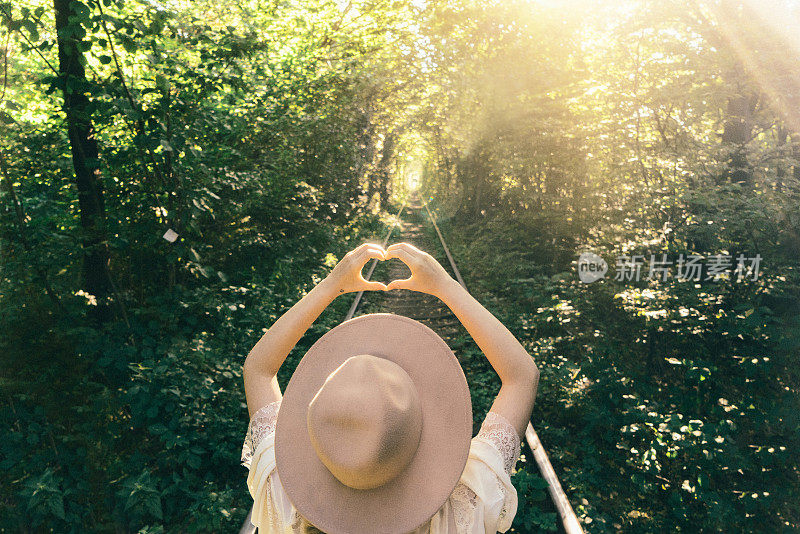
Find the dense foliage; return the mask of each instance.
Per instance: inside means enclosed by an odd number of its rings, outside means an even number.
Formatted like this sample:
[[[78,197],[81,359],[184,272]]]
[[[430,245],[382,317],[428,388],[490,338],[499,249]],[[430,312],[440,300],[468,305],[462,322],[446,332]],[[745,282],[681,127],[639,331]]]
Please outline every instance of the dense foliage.
[[[382,39],[331,29],[329,45],[319,45],[320,34],[277,4],[268,11],[231,12],[228,6],[195,3],[183,9],[133,2],[84,5],[73,1],[73,28],[86,34],[87,80],[78,83],[89,93],[100,151],[112,282],[111,316],[101,324],[86,310],[103,304],[81,286],[82,228],[58,78],[52,71],[53,15],[50,8],[3,4],[7,66],[3,105],[3,168],[1,316],[2,424],[10,432],[0,445],[3,471],[0,530],[52,529],[56,531],[215,531],[236,529],[247,513],[249,499],[238,457],[247,421],[241,378],[242,360],[261,333],[346,251],[384,228],[366,188],[370,156],[361,142],[368,124],[364,103],[363,54]],[[349,302],[338,302],[316,325],[322,329],[340,321]],[[326,22],[335,6],[310,6]],[[169,229],[179,234],[174,243],[162,238]]]
[[[569,31],[556,36],[546,31],[556,22],[538,17],[527,19],[514,9],[485,11],[456,20],[460,28],[482,24],[468,48],[486,48],[493,61],[476,60],[474,68],[490,82],[470,86],[471,113],[450,125],[449,137],[433,142],[441,158],[432,164],[430,175],[449,177],[449,185],[433,179],[428,185],[471,287],[526,343],[544,373],[533,419],[588,531],[772,532],[795,531],[800,525],[800,481],[795,451],[800,449],[797,354],[800,344],[797,224],[800,219],[800,135],[793,130],[796,114],[781,114],[779,95],[787,60],[779,51],[781,38],[756,25],[760,14],[728,5],[721,18],[709,21],[701,9],[681,11],[668,4],[662,11],[632,5],[592,39],[569,44]],[[587,285],[578,279],[576,262],[583,251],[601,255],[610,267],[605,279]],[[695,279],[677,277],[680,256],[701,255],[705,266]],[[642,256],[641,277],[621,278],[619,256]],[[759,273],[736,270],[738,255],[762,258]],[[724,275],[715,276],[709,266],[714,255],[733,257]],[[653,256],[672,262],[668,276],[652,275]],[[487,46],[507,36],[510,43],[521,43],[520,33],[534,44],[523,48]],[[531,48],[548,52],[535,63],[525,63]],[[516,71],[510,65],[531,65],[532,82]],[[755,73],[745,69],[757,54],[764,62]],[[730,34],[754,47],[740,49]],[[577,24],[572,39],[586,28]]]
[[[800,207],[800,116],[794,3],[775,3],[770,10],[721,0],[684,3],[634,1],[592,2],[323,0],[291,1],[24,0],[0,3],[0,181],[0,423],[8,430],[0,446],[0,531],[213,532],[237,530],[250,503],[238,457],[247,420],[240,364],[261,333],[358,242],[384,234],[386,220],[411,188],[420,187],[436,213],[471,290],[519,336],[543,371],[533,421],[587,532],[776,532],[800,529],[800,426],[798,398]],[[522,503],[513,526],[518,533],[554,529],[557,519],[528,457],[514,479]],[[453,347],[465,360],[477,413],[488,408],[498,379],[466,338]],[[676,277],[680,255],[730,255],[734,261],[724,276],[685,280]],[[279,376],[284,383],[306,346],[345,315],[349,301],[337,298],[295,350]],[[590,285],[578,281],[576,259],[590,251],[609,262],[607,277]],[[641,279],[615,279],[620,255],[642,255]],[[733,273],[739,255],[763,258],[758,276]],[[672,261],[668,277],[648,277],[652,255]]]

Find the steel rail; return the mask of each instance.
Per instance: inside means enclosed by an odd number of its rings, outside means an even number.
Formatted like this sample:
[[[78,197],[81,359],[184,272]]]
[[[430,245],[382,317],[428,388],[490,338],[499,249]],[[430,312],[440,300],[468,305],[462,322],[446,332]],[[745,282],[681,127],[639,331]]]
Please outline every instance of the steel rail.
[[[344,320],[352,319],[363,296],[363,290],[358,292]],[[386,236],[382,242],[382,247],[385,248],[397,224],[395,221],[390,228]],[[379,261],[378,259],[373,259],[365,279],[369,281]],[[404,201],[396,216],[398,219],[406,207],[406,201]]]
[[[536,432],[529,421],[525,434],[525,438],[543,477],[548,484],[548,491],[560,516],[566,534],[583,534],[583,530],[565,493]],[[468,290],[452,255],[436,222],[435,217],[428,207],[427,203],[423,198],[423,205],[433,226],[456,278],[461,286]],[[239,534],[254,534],[257,528],[250,522],[252,507],[241,529]],[[359,291],[356,296],[344,320],[353,318],[363,295],[363,291]],[[373,260],[365,279],[369,281],[379,260]],[[385,248],[397,224],[393,224],[382,243]],[[405,201],[395,217],[399,218],[406,206]]]
[[[444,251],[458,282],[464,289],[468,291],[465,283],[448,248],[433,215],[428,207],[427,203],[423,198],[423,204],[435,230]]]
[[[543,477],[548,482],[548,491],[562,521],[563,527],[567,534],[583,534],[583,530],[565,493],[536,432],[529,421],[525,434],[525,438]],[[468,291],[452,256],[433,215],[424,199],[423,204],[451,266],[457,280],[464,289]]]

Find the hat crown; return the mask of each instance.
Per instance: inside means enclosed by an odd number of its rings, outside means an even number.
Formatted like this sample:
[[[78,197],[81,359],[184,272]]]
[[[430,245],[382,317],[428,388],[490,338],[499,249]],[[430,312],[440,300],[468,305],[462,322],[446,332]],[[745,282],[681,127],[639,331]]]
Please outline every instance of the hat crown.
[[[413,319],[389,313],[372,313],[347,320],[328,331],[311,346],[298,365],[284,392],[275,433],[275,467],[288,498],[299,514],[322,531],[331,534],[401,534],[414,531],[432,517],[448,499],[463,474],[469,453],[473,422],[468,384],[456,356],[441,337],[427,326]],[[413,381],[422,414],[421,434],[410,462],[392,479],[373,489],[358,489],[343,483],[332,474],[333,463],[324,464],[321,434],[314,424],[313,410],[309,429],[309,408],[316,394],[316,409],[322,406],[322,392],[333,384],[334,372],[353,355],[372,355],[397,363]],[[360,413],[370,402],[364,401],[360,408],[342,410],[349,413]],[[316,435],[316,445],[312,444],[311,431]]]
[[[311,443],[320,460],[339,482],[355,489],[374,489],[389,482],[405,469],[417,451],[422,431],[422,411],[418,393],[412,379],[402,367],[392,361],[369,354],[360,354],[349,358],[330,374],[309,404],[306,419]]]

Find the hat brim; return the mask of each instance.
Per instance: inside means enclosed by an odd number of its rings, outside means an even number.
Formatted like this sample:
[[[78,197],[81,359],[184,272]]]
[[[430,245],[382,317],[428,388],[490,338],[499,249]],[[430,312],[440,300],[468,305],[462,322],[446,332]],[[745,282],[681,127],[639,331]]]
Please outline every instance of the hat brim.
[[[284,490],[299,513],[319,529],[329,534],[397,534],[412,531],[430,519],[445,502],[459,481],[467,460],[472,432],[472,408],[468,386],[462,369],[451,349],[433,330],[419,322],[404,316],[382,313],[364,315],[344,322],[324,334],[306,353],[289,382],[280,407],[275,434],[276,466]],[[423,415],[423,428],[417,452],[405,470],[388,484],[372,490],[357,490],[340,483],[318,458],[308,435],[306,416],[308,405],[327,377],[347,359],[357,354],[369,354],[387,359],[401,366],[412,379],[418,392]]]

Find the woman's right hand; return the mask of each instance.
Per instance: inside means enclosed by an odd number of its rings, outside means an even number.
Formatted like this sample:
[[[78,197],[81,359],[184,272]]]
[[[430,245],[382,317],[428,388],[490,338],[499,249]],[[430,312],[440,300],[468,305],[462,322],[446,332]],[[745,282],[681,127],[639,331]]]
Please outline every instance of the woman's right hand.
[[[394,280],[388,284],[387,290],[398,289],[407,289],[431,294],[435,296],[440,296],[443,290],[453,283],[453,279],[441,265],[429,254],[408,243],[396,243],[386,249],[385,259],[397,258],[408,266],[411,271],[411,275],[408,279]]]
[[[385,250],[379,245],[371,243],[365,243],[346,254],[337,264],[325,279],[326,283],[332,285],[336,294],[361,291],[385,291],[388,287],[381,282],[365,280],[361,273],[364,266],[370,259],[384,260]]]

